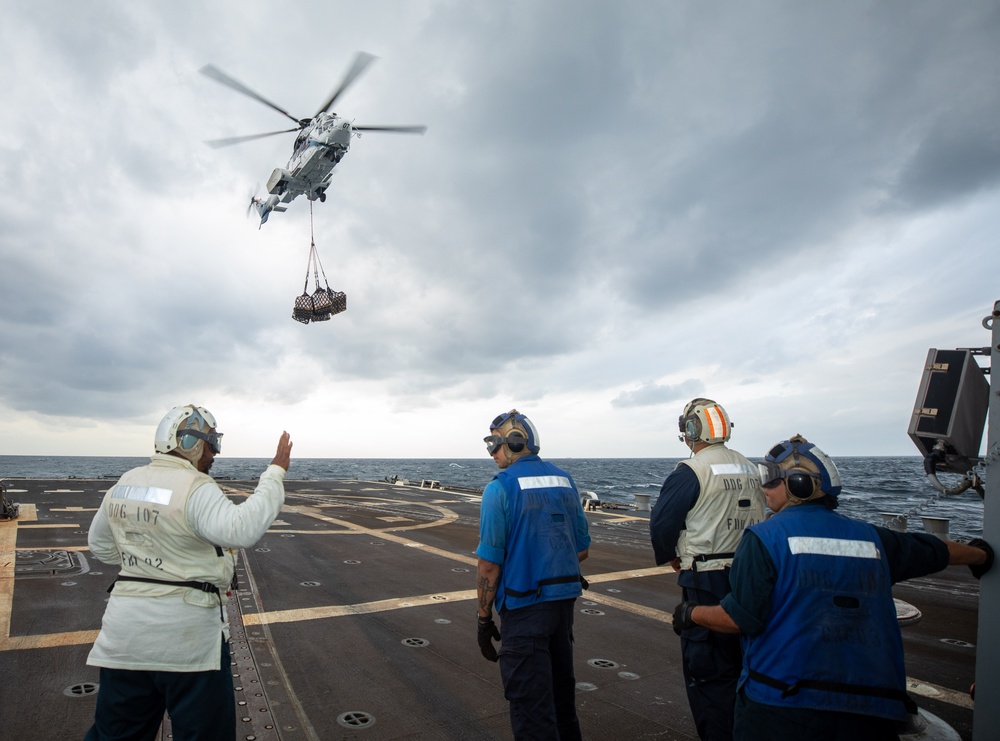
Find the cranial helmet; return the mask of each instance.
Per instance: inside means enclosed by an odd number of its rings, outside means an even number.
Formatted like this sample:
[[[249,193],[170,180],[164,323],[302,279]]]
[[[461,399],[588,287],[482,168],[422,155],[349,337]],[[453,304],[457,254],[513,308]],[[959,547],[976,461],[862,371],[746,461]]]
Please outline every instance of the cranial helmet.
[[[730,439],[733,426],[728,415],[722,406],[712,400],[704,398],[696,398],[687,404],[678,421],[681,441],[695,443],[700,442],[709,444],[724,443]]]
[[[193,463],[200,460],[205,443],[209,444],[216,454],[220,453],[222,433],[215,432],[216,421],[213,415],[205,408],[193,405],[176,406],[166,414],[157,427],[155,438],[155,450],[159,453],[176,452]]]
[[[490,426],[491,435],[484,439],[491,455],[502,445],[506,444],[511,453],[517,454],[523,452],[526,448],[531,454],[536,454],[540,451],[539,436],[537,430],[534,425],[527,417],[516,410],[512,410],[495,418]]]
[[[799,434],[775,445],[765,457],[765,462],[759,465],[763,485],[778,479],[785,479],[790,494],[797,499],[802,500],[814,498],[818,490],[831,497],[836,498],[842,490],[840,474],[831,458]]]

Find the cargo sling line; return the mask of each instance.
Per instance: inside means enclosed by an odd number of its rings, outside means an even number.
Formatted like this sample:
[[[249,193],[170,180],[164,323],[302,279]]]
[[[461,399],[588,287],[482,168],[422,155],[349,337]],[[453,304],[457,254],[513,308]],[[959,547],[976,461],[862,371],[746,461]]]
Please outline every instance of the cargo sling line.
[[[890,688],[835,682],[823,680],[814,680],[802,679],[789,684],[749,668],[749,678],[771,687],[782,691],[782,699],[797,694],[802,689],[813,689],[822,691],[863,695],[899,701],[903,703],[908,713],[915,715],[918,710],[916,703],[905,691]]]
[[[303,323],[328,321],[332,315],[346,310],[346,294],[331,290],[315,244],[313,225],[313,206],[310,200],[310,221],[311,243],[302,295],[296,298],[293,311],[293,319]],[[315,289],[311,295],[308,291],[310,272],[312,272]],[[320,284],[320,273],[322,273],[324,288]]]

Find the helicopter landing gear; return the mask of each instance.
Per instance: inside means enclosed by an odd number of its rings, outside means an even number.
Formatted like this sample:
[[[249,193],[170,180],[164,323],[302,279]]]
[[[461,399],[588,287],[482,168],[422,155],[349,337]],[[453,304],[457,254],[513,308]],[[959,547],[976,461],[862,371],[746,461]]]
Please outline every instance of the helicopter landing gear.
[[[321,203],[326,201],[326,193],[324,189],[323,191],[319,191],[318,195]]]

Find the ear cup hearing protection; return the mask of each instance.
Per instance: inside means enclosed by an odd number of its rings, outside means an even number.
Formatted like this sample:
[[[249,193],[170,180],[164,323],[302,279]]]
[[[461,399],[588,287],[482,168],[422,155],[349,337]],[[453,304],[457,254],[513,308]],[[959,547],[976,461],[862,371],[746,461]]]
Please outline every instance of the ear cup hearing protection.
[[[789,494],[797,499],[804,500],[808,499],[813,496],[819,484],[819,480],[812,476],[805,474],[793,473],[786,476],[786,483]]]
[[[525,445],[527,441],[525,437],[518,430],[513,430],[507,437],[507,446],[512,453],[519,453],[524,450]]]
[[[684,421],[684,435],[689,440],[696,440],[699,438],[701,430],[701,424],[697,417],[693,416],[687,416]]]

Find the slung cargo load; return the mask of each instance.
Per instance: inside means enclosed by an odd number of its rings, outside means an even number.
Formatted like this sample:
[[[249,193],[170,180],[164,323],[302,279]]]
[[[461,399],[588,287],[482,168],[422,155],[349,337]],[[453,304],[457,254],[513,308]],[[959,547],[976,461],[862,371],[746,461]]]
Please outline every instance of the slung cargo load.
[[[347,305],[346,293],[331,289],[322,266],[314,241],[311,244],[302,294],[295,299],[292,316],[295,320],[305,324],[330,320],[333,315],[346,311]],[[310,270],[313,277],[314,289],[311,294],[309,291]],[[322,274],[323,286],[320,285],[320,274]]]

